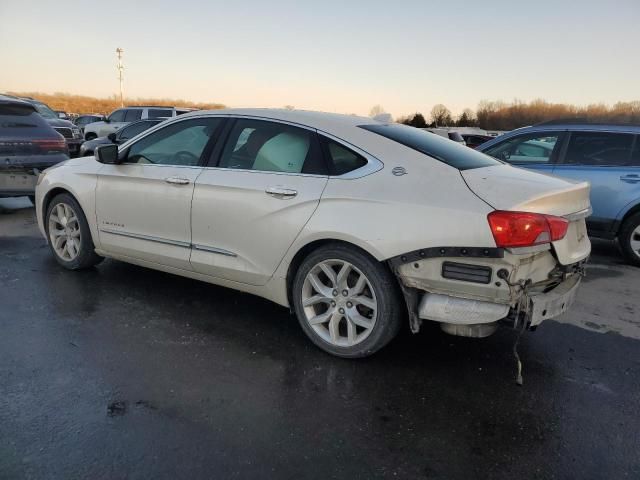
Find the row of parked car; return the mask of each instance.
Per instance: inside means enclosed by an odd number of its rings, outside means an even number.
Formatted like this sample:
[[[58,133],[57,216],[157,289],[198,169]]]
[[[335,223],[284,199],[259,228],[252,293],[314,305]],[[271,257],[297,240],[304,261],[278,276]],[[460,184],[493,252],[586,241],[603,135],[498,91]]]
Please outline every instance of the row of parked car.
[[[640,266],[640,125],[598,125],[573,121],[565,122],[556,121],[518,129],[496,137],[441,129],[427,129],[432,133],[476,149],[508,164],[578,181],[585,180],[590,182],[593,214],[587,221],[590,235],[610,239],[617,239],[626,258],[629,262]],[[117,109],[108,116],[86,115],[77,117],[74,124],[60,119],[56,113],[46,105],[32,98],[19,98],[6,95],[0,97],[0,160],[2,167],[0,174],[0,196],[33,195],[37,172],[71,156],[84,156],[93,154],[98,146],[108,144],[122,144],[166,119],[187,113],[189,109],[155,106],[140,106]]]

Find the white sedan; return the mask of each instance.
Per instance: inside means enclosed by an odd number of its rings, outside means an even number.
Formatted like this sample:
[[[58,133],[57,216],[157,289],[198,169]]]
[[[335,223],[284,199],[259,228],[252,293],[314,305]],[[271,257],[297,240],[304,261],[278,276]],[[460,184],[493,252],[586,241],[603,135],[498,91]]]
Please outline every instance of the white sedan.
[[[371,355],[390,341],[406,321],[415,333],[424,320],[439,322],[446,333],[476,337],[489,336],[504,319],[531,328],[566,311],[573,302],[590,249],[584,218],[590,213],[589,186],[519,169],[419,129],[352,116],[299,111],[246,109],[193,112],[162,123],[121,145],[102,145],[93,157],[73,159],[45,171],[38,180],[36,203],[39,226],[59,264],[71,270],[92,267],[107,257],[189,277],[262,296],[294,310],[305,333],[321,349],[344,358]]]

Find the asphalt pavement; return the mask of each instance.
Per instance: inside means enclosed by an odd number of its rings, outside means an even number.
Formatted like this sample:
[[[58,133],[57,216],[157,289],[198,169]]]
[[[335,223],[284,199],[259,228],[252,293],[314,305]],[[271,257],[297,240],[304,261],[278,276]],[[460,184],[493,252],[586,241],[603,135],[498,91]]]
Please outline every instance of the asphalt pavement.
[[[547,321],[535,332],[525,334],[519,350],[524,363],[524,386],[516,386],[512,347],[516,333],[506,327],[485,340],[452,337],[428,327],[415,336],[406,330],[386,348],[371,358],[356,361],[334,358],[318,350],[307,339],[287,309],[246,294],[110,260],[84,273],[65,271],[55,263],[35,223],[34,211],[26,199],[0,199],[0,479],[235,478],[321,479],[424,478],[560,478],[640,478],[640,268],[625,265],[613,243],[597,242],[575,309],[557,321]]]

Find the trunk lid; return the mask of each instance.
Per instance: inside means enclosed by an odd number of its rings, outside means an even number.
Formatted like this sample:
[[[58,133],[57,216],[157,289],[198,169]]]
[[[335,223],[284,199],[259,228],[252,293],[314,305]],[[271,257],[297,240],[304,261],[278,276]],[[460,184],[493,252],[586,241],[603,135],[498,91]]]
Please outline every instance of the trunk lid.
[[[461,175],[470,189],[480,198],[497,210],[533,212],[565,217],[571,221],[564,239],[551,243],[561,264],[566,265],[578,262],[588,257],[591,248],[586,230],[585,219],[590,212],[589,192],[590,188],[589,182],[578,182],[538,173],[506,165],[494,166],[461,171]]]

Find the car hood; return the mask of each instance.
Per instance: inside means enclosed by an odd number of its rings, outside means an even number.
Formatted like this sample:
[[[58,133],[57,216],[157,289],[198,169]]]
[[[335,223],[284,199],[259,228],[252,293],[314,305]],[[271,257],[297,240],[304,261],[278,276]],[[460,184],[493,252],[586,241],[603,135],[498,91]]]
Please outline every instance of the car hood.
[[[45,118],[45,119],[50,126],[55,127],[66,127],[68,128],[77,129],[78,127],[68,120],[51,118]]]
[[[583,211],[590,208],[589,194],[590,186],[588,182],[577,182],[514,167],[505,164],[461,171],[462,176],[470,189],[479,197],[495,209],[502,210],[535,212],[561,216]]]

